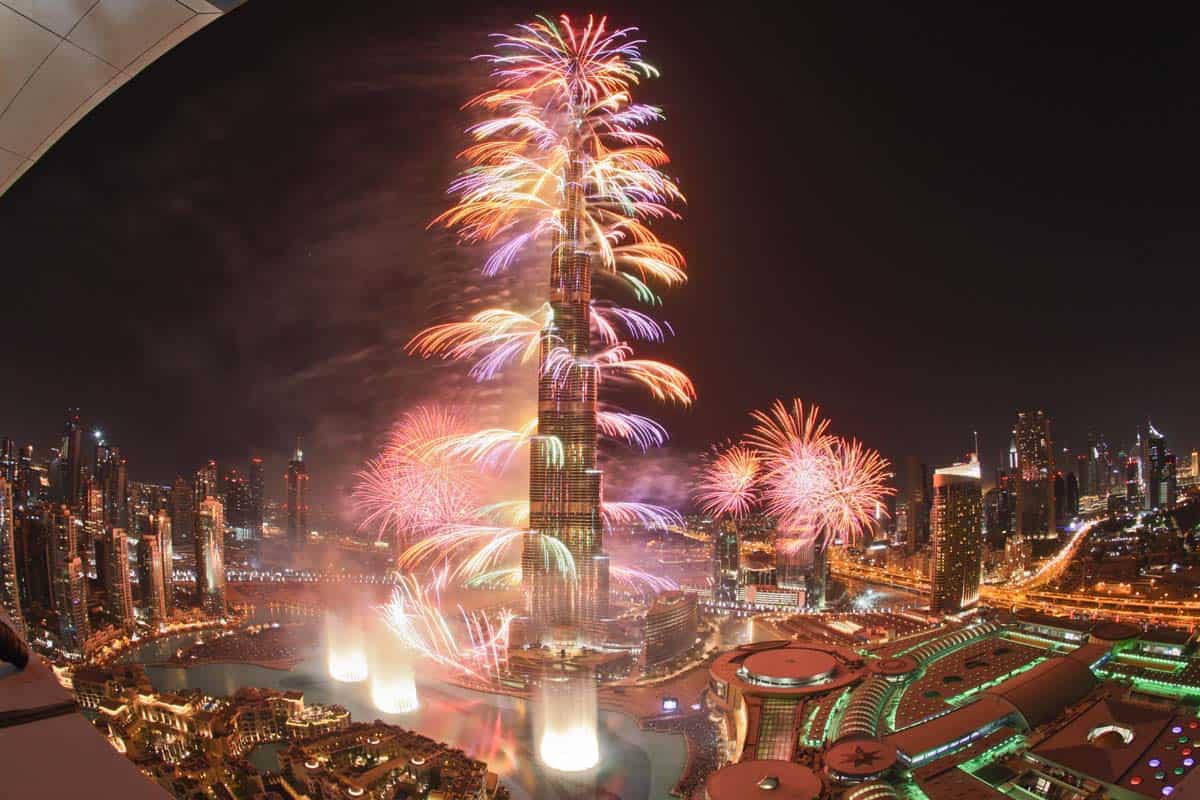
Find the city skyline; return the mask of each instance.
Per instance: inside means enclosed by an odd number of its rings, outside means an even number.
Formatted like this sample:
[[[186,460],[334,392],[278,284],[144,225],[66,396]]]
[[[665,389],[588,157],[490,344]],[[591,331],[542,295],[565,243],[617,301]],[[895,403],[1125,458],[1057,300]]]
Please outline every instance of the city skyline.
[[[1185,356],[1184,292],[1174,292],[1192,248],[1176,222],[1188,205],[1175,134],[1161,132],[1154,115],[1165,102],[1185,130],[1192,113],[1168,102],[1183,92],[1172,69],[1166,78],[1116,46],[1129,39],[1167,64],[1187,59],[1154,24],[1090,18],[1084,36],[1053,15],[1032,20],[964,9],[945,19],[878,10],[858,27],[838,11],[809,9],[807,24],[791,31],[806,59],[797,98],[781,112],[804,125],[799,145],[823,159],[791,159],[781,136],[755,121],[758,107],[785,88],[748,47],[730,45],[756,77],[727,105],[693,101],[711,91],[724,98],[741,80],[686,56],[702,41],[717,39],[720,19],[698,9],[676,36],[667,18],[651,10],[639,24],[661,44],[655,60],[679,79],[650,87],[652,100],[667,109],[664,138],[679,142],[674,158],[692,204],[678,235],[707,288],[668,298],[664,314],[681,335],[667,345],[698,384],[695,411],[669,413],[664,421],[677,441],[668,458],[703,448],[713,432],[738,430],[747,411],[793,393],[817,402],[895,461],[910,453],[936,464],[960,458],[978,429],[985,471],[1004,453],[1013,408],[1044,408],[1055,422],[1057,438],[1077,448],[1092,429],[1119,441],[1148,417],[1185,453],[1199,442],[1190,374],[1161,369]],[[465,60],[494,20],[475,12],[461,28],[378,9],[349,21],[299,2],[291,19],[295,53],[261,48],[271,13],[249,4],[184,45],[85,119],[0,200],[0,227],[34,277],[18,285],[14,323],[50,302],[79,310],[94,302],[128,311],[114,332],[121,344],[85,356],[76,312],[12,355],[32,390],[0,399],[0,413],[16,437],[51,429],[64,403],[88,408],[136,458],[140,478],[167,479],[208,458],[242,461],[253,452],[268,454],[268,474],[280,474],[295,435],[305,435],[323,502],[339,494],[381,433],[447,371],[394,363],[394,344],[420,330],[443,287],[408,268],[408,251],[459,276],[477,268],[475,255],[451,256],[448,241],[424,233],[454,164],[425,156],[463,138],[457,105],[484,77]],[[261,191],[278,180],[332,180],[331,196],[348,200],[362,190],[362,212],[329,218],[301,193],[291,193],[288,217],[266,215],[249,228],[226,190],[206,190],[205,171],[225,163],[250,165],[235,194],[263,207]],[[321,98],[353,115],[371,101],[373,85],[422,110],[357,126],[316,116],[305,97]],[[265,118],[306,120],[288,139],[307,152],[334,153],[347,135],[360,155],[338,177],[293,151]],[[803,283],[776,269],[759,241],[766,230],[800,231]],[[1152,301],[1171,332],[1148,350],[1120,335],[1121,323]],[[1091,154],[1124,150],[1172,168],[1090,174]],[[1043,50],[1009,64],[1003,81],[988,65],[1019,49],[1026,36],[1083,47],[1079,58]],[[705,155],[722,142],[742,139],[741,125],[759,145],[737,172]],[[956,292],[975,323],[964,338],[934,336],[937,308],[956,313]],[[119,296],[70,269],[85,260],[143,287]],[[1108,291],[1117,275],[1134,268],[1167,288],[1142,295]],[[198,307],[168,266],[198,257],[209,266],[186,271],[211,291]],[[190,147],[197,115],[223,121],[208,131],[203,165],[177,158]],[[195,224],[216,234],[167,259],[170,231]],[[308,66],[330,60],[365,83],[356,93]],[[1160,188],[1153,216],[1132,202],[1149,195],[1142,173],[1178,175]],[[437,80],[408,78],[444,69],[439,56],[401,46],[415,38],[432,39],[453,67]],[[1093,126],[1108,110],[1110,91],[1125,101],[1120,126]],[[1143,399],[1129,390],[1166,375],[1176,389]],[[72,219],[73,236],[44,239],[45,220]],[[403,201],[371,174],[375,163],[393,164],[384,180],[412,193]],[[377,62],[397,58],[401,76],[379,84]],[[1052,101],[1067,89],[1063,73],[1085,89],[1066,107]],[[75,213],[100,193],[107,197],[100,215]],[[127,131],[156,129],[153,146],[134,142]],[[157,449],[163,429],[180,431],[176,447]],[[975,163],[969,184],[945,163]],[[418,163],[396,150],[393,137],[422,154]],[[946,409],[936,399],[951,394],[972,399]],[[132,376],[118,387],[98,377],[115,372]],[[848,47],[851,27],[873,47]],[[371,309],[377,299],[397,310],[384,318]],[[133,215],[146,222],[139,234],[121,223]],[[884,150],[863,129],[901,145]],[[728,207],[727,197],[746,197],[746,211]],[[217,52],[236,70],[212,70]],[[109,154],[108,164],[91,162],[97,148]],[[956,98],[953,110],[936,105],[948,93]],[[1119,243],[1097,238],[1121,230]],[[843,344],[832,331],[854,331]],[[1008,78],[1027,91],[1007,92]],[[704,136],[679,135],[700,125]]]
[[[1159,15],[800,5],[800,26],[755,8],[548,10],[225,0],[0,3],[0,62],[21,80],[0,81],[0,236],[18,265],[6,295],[8,392],[0,393],[0,684],[15,796],[238,798],[741,800],[768,792],[800,800],[1200,798],[1200,375],[1192,367],[1195,141],[1197,34]]]

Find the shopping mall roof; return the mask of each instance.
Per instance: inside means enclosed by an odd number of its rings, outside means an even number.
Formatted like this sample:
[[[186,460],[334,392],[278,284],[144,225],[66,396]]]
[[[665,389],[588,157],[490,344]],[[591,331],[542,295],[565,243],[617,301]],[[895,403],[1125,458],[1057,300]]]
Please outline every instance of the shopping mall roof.
[[[705,786],[705,797],[709,800],[751,800],[758,798],[773,800],[816,800],[822,793],[822,781],[810,768],[793,762],[780,760],[747,760],[728,765],[710,775]]]
[[[30,168],[53,144],[90,111],[157,58],[244,0],[0,0],[0,195]]]
[[[1193,797],[1183,789],[1196,787],[1197,761],[1200,757],[1200,720],[1164,707],[1104,697],[1033,750],[1035,757],[1146,797]]]

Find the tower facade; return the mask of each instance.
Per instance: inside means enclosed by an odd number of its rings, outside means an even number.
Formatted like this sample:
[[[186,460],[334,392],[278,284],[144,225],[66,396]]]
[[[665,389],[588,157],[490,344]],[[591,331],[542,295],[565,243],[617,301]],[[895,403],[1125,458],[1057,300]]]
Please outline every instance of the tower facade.
[[[713,539],[713,597],[717,602],[736,603],[740,569],[740,541],[737,520],[727,516],[714,522]]]
[[[931,612],[936,613],[955,613],[977,604],[982,573],[983,539],[981,527],[981,472],[977,457],[973,453],[969,461],[936,470],[933,479],[933,501],[931,519],[932,560],[931,569]]]
[[[152,534],[158,538],[163,588],[163,604],[166,617],[170,617],[174,611],[174,598],[173,529],[172,520],[165,510],[160,510],[151,518]]]
[[[45,541],[50,550],[49,558],[51,579],[50,584],[51,602],[58,621],[58,633],[64,644],[70,647],[79,648],[90,633],[87,614],[87,585],[81,559],[77,552],[76,521],[66,505],[52,504],[45,508],[43,518]]]
[[[159,624],[167,619],[161,543],[157,533],[147,533],[138,538],[137,557],[141,607],[148,620],[153,624]]]
[[[1054,466],[1050,432],[1050,421],[1047,415],[1040,410],[1031,412],[1019,412],[1017,423],[1013,431],[1017,462],[1017,532],[1027,539],[1051,537],[1055,533],[1056,510],[1054,487]]]
[[[591,360],[590,327],[591,267],[589,255],[581,249],[584,194],[581,159],[577,151],[565,162],[559,230],[555,231],[550,272],[550,306],[553,316],[541,333],[538,387],[538,434],[532,439],[530,458],[529,530],[522,553],[522,573],[528,613],[534,626],[545,624],[571,626],[580,634],[608,613],[608,560],[604,553],[601,513],[602,474],[596,465],[598,368]],[[574,580],[559,567],[543,536],[557,539],[574,559]]]
[[[264,464],[262,458],[252,457],[249,464],[247,494],[247,509],[249,537],[253,540],[262,540],[265,502]]]
[[[286,478],[287,534],[290,542],[296,544],[302,541],[308,534],[308,475],[299,439],[293,457],[288,463]]]
[[[129,557],[128,538],[124,528],[116,527],[110,529],[106,551],[108,560],[106,593],[109,612],[119,624],[127,630],[133,630],[136,621],[131,583],[129,572]]]
[[[8,479],[0,475],[0,602],[19,635],[24,638],[26,634],[24,617],[20,596],[19,580],[17,575],[16,534],[12,487]]]
[[[196,584],[199,603],[206,613],[216,616],[224,615],[226,608],[226,576],[224,564],[224,510],[221,502],[212,496],[201,502],[196,521],[195,553],[197,580]]]

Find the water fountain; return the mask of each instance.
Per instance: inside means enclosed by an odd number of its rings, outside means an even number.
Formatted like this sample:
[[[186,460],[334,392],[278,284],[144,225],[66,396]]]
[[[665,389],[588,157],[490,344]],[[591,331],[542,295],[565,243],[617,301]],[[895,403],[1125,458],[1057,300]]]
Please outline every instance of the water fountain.
[[[355,621],[335,612],[326,612],[325,627],[328,669],[330,677],[341,682],[353,683],[365,680],[368,676],[368,665],[362,628]]]
[[[546,678],[541,687],[535,731],[539,758],[548,767],[563,772],[580,772],[592,769],[599,761],[599,749],[597,733],[597,701],[595,684],[592,679],[579,676],[554,675]]]
[[[394,634],[381,624],[372,636],[370,667],[370,688],[371,700],[378,711],[390,714],[405,714],[417,710],[419,705],[412,652],[397,640]]]

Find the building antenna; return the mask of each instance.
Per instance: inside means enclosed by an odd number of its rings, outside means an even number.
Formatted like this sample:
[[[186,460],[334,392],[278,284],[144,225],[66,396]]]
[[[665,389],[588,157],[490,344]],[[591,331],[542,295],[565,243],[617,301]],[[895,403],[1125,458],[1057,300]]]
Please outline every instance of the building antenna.
[[[979,443],[978,430],[973,431],[974,447],[974,452],[977,459],[980,457]]]

